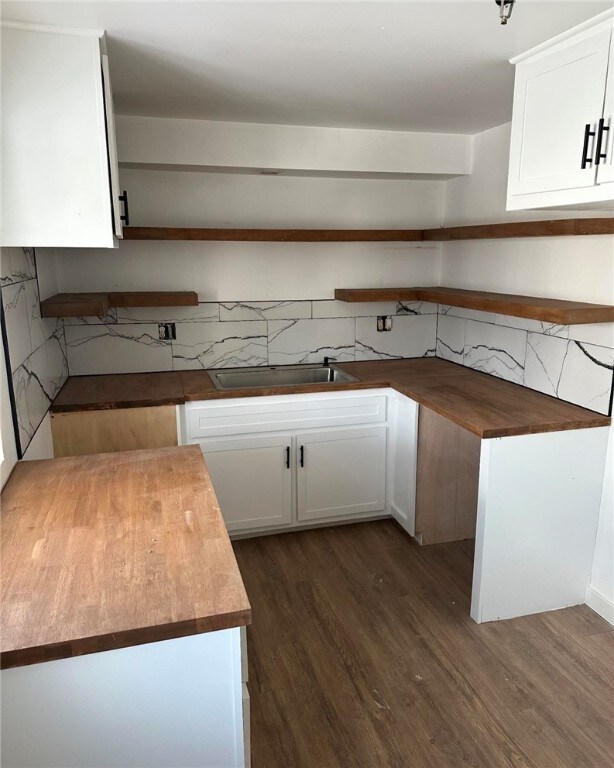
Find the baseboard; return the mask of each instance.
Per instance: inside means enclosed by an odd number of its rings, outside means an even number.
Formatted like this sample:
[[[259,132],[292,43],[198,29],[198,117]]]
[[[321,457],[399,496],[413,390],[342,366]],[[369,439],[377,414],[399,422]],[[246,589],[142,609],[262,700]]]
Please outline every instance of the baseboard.
[[[586,604],[593,610],[614,626],[614,603],[599,592],[593,588],[589,586],[587,590],[586,599]]]

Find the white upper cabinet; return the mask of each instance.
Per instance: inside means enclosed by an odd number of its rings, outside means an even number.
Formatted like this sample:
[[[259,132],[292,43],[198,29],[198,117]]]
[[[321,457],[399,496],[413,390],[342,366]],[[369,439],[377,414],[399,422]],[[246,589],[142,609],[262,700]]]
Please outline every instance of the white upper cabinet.
[[[612,169],[613,150],[611,133],[613,88],[611,47],[612,33],[612,12],[608,11],[513,60],[516,67],[507,203],[508,210],[548,207],[610,207],[614,196]]]
[[[27,26],[8,22],[2,27],[2,217],[1,246],[114,247],[116,236],[121,236],[120,208],[114,213],[113,199],[118,202],[118,179],[111,92],[108,77],[103,81],[101,53],[102,33]]]
[[[609,62],[606,86],[606,91],[603,114],[602,133],[601,131],[602,141],[600,162],[597,171],[597,184],[610,184],[614,183],[614,30],[611,35],[610,44]]]

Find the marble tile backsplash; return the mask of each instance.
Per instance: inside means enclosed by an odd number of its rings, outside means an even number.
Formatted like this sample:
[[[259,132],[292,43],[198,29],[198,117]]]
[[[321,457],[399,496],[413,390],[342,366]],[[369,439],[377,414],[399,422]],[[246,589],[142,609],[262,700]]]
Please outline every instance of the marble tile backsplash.
[[[104,318],[67,318],[65,330],[69,365],[71,375],[169,370],[202,369],[225,367],[296,364],[319,362],[326,356],[342,361],[434,356],[438,305],[423,303],[403,305],[394,302],[353,304],[332,300],[292,301],[200,303],[197,307],[117,309]],[[158,322],[175,322],[176,340],[158,341]],[[381,333],[376,330],[376,315],[393,316],[392,331]]]
[[[40,316],[40,302],[34,250],[27,248],[2,248],[0,254],[0,280],[8,344],[8,350],[15,402],[21,451],[25,451],[48,410],[51,403],[68,377],[68,365],[63,321],[56,319],[45,319]]]
[[[610,413],[614,376],[614,323],[587,325],[563,326],[531,320],[440,305],[437,326],[436,352],[437,356],[525,386],[569,402],[606,414]]]
[[[41,319],[34,253],[31,249],[7,248],[2,249],[1,282],[22,449],[27,445],[69,372],[73,375],[312,363],[329,356],[341,362],[435,356],[502,378],[605,414],[610,412],[614,374],[614,324],[565,326],[424,302],[347,303],[334,300],[302,300],[242,302],[204,302],[195,307],[111,309],[106,316],[49,320]],[[158,323],[175,323],[176,339],[169,342],[158,339]],[[377,332],[376,316],[392,316],[392,331]]]

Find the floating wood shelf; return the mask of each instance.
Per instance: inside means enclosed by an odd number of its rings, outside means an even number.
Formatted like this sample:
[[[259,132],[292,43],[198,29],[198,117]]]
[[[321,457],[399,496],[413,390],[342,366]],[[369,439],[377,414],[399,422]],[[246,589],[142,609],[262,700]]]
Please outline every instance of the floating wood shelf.
[[[428,229],[378,229],[362,230],[340,229],[265,229],[130,227],[124,227],[124,240],[227,241],[289,242],[402,242],[539,237],[578,235],[593,235],[614,234],[614,217],[608,218],[569,219],[504,223]]]
[[[131,240],[184,240],[207,241],[249,241],[272,242],[356,242],[379,241],[422,241],[422,230],[371,230],[287,229],[231,229],[187,228],[137,227],[124,228],[124,239]]]
[[[609,218],[590,218],[498,223],[494,224],[436,228],[423,230],[423,241],[440,241],[512,238],[565,236],[594,235],[614,234],[614,217]]]
[[[188,291],[179,292],[121,292],[99,293],[65,293],[55,295],[41,302],[41,317],[68,317],[91,316],[104,316],[111,307],[161,307],[194,306],[198,304],[198,296],[196,292]]]
[[[585,303],[528,296],[494,293],[442,287],[409,287],[405,288],[344,289],[335,289],[335,299],[346,302],[419,301],[424,301],[536,320],[563,325],[570,325],[591,323],[614,322],[614,306]]]

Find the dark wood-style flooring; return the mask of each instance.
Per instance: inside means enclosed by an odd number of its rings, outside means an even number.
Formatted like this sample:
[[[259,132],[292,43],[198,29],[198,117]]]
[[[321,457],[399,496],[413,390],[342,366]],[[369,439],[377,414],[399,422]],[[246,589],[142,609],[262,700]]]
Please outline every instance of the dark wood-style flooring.
[[[614,756],[614,632],[609,624],[585,606],[477,626],[469,617],[472,564],[471,541],[420,548],[390,520],[235,541],[234,547],[253,609],[253,623],[248,632],[253,768],[451,768],[457,766],[555,768],[612,768]]]

